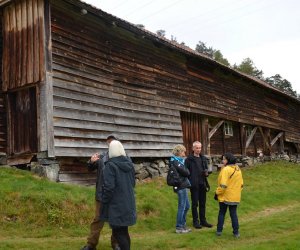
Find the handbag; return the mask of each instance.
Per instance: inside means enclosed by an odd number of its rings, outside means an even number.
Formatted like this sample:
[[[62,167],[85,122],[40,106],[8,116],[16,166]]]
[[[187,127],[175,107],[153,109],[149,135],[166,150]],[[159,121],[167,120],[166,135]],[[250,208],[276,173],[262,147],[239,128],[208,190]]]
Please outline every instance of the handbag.
[[[167,180],[167,184],[170,186],[178,186],[180,183],[180,176],[178,172],[174,166],[170,166],[169,171],[168,169]]]

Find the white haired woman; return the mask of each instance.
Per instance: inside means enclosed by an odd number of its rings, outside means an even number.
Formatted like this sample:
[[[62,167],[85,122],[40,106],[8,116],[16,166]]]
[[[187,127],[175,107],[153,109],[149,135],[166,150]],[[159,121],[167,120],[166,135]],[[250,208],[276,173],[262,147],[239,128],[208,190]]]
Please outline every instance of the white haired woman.
[[[128,230],[128,226],[134,225],[136,222],[136,210],[134,190],[135,184],[135,173],[133,164],[130,159],[126,155],[123,145],[118,140],[113,140],[109,146],[109,159],[105,164],[103,172],[103,182],[102,201],[103,207],[101,213],[101,219],[108,221],[112,229],[113,234],[117,241],[121,250],[130,250],[130,238]]]

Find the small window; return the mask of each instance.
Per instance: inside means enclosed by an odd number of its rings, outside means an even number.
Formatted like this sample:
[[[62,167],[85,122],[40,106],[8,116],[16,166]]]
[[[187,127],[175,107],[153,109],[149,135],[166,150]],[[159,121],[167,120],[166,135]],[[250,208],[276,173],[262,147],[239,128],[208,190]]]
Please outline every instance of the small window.
[[[245,130],[246,137],[249,137],[250,136],[252,131],[252,127],[251,126],[247,126],[246,125]]]
[[[233,136],[233,129],[232,122],[225,122],[224,125],[224,132],[225,136]]]

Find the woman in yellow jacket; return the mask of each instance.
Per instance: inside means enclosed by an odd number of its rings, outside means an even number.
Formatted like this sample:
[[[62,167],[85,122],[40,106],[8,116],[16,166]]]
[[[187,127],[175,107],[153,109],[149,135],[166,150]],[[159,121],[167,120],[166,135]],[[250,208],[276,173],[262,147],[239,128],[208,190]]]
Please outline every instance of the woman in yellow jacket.
[[[236,164],[236,158],[230,153],[226,153],[223,157],[223,162],[224,166],[221,171],[218,178],[218,185],[215,194],[215,199],[219,201],[219,210],[217,230],[216,235],[221,236],[223,228],[225,216],[228,206],[229,210],[232,224],[233,232],[234,237],[238,238],[240,237],[239,230],[239,226],[237,212],[237,206],[240,202],[241,198],[241,191],[243,187],[243,182],[242,173],[240,169]]]

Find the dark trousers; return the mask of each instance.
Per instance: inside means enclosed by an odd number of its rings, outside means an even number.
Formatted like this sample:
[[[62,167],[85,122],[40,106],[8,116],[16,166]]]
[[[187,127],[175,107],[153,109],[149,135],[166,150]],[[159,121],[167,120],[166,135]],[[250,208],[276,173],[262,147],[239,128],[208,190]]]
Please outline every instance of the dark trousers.
[[[239,232],[239,224],[237,214],[237,205],[228,205],[222,202],[219,202],[219,210],[218,221],[217,230],[218,232],[222,232],[225,218],[227,207],[229,207],[229,209],[232,225],[233,230],[233,234],[238,234]]]
[[[200,217],[200,224],[204,224],[207,222],[206,219],[206,188],[204,184],[203,185],[199,185],[198,188],[191,188],[191,192],[192,210],[193,224],[197,224],[199,223],[199,219]],[[198,205],[199,207],[199,212],[198,209]]]
[[[104,224],[104,222],[100,220],[101,203],[98,201],[96,201],[95,204],[95,216],[90,226],[90,233],[87,240],[87,245],[92,248],[96,248],[97,245],[99,240],[100,234],[101,230],[102,231]],[[111,239],[111,245],[113,248],[118,244],[115,238],[113,233],[112,232]]]
[[[113,234],[117,241],[121,250],[130,250],[130,244],[131,242],[128,230],[128,227],[120,227],[112,226],[111,225]]]

